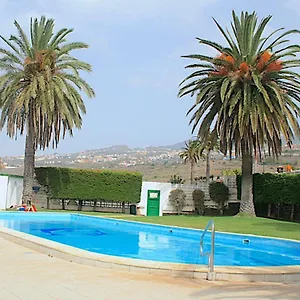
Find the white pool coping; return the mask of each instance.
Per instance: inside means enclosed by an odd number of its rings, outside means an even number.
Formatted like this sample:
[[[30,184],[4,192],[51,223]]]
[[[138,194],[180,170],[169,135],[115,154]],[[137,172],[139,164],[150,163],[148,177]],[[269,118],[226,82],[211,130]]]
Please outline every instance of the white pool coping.
[[[113,256],[95,253],[42,238],[14,230],[4,227],[0,227],[0,236],[12,242],[42,253],[68,261],[90,266],[129,272],[147,274],[153,274],[165,276],[190,278],[199,279],[212,279],[224,281],[273,282],[295,282],[300,281],[300,266],[252,267],[215,266],[215,274],[210,274],[206,265],[161,262]],[[114,220],[123,220],[121,219],[116,219],[110,218]],[[172,228],[177,226],[168,226]],[[141,222],[137,223],[146,224]]]

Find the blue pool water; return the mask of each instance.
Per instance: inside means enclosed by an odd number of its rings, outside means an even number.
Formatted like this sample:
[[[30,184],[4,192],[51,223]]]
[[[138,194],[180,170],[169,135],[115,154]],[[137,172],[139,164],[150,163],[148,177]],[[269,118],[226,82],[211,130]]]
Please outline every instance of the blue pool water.
[[[43,238],[96,253],[140,259],[167,262],[195,264],[207,264],[207,257],[201,257],[199,251],[199,240],[203,231],[165,226],[160,226],[103,218],[99,218],[74,214],[30,213],[0,213],[0,225],[9,228]],[[277,239],[256,237],[244,235],[217,233],[215,237],[215,264],[221,266],[271,266],[300,265],[300,243],[296,242]],[[211,234],[208,232],[204,240],[204,250],[209,251]],[[250,243],[243,243],[246,238]]]

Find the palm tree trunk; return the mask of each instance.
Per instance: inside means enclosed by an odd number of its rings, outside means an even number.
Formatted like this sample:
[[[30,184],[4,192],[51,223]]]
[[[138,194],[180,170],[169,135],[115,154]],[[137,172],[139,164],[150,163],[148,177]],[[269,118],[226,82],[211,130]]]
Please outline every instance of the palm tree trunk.
[[[242,173],[241,196],[240,213],[245,213],[252,216],[255,216],[255,212],[253,198],[253,193],[252,189],[253,185],[253,158],[252,147],[247,147],[243,142],[242,149]]]
[[[193,160],[191,160],[191,168],[190,179],[190,183],[193,184],[194,182],[194,169],[195,165]]]
[[[207,150],[206,163],[206,181],[209,182],[210,178],[210,154],[211,150]]]
[[[29,113],[29,116],[28,125],[25,146],[24,167],[23,191],[22,200],[23,203],[30,204],[32,200],[33,196],[33,192],[32,188],[34,183],[34,178],[35,156],[35,147],[34,136],[33,119]]]

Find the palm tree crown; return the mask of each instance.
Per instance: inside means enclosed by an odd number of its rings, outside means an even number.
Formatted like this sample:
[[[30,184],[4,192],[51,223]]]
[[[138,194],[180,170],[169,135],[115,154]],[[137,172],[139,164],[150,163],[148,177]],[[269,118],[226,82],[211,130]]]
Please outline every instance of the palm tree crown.
[[[91,68],[89,64],[70,56],[70,51],[89,47],[85,43],[77,42],[67,43],[66,38],[74,30],[70,29],[63,29],[54,34],[54,20],[41,17],[41,19],[31,19],[29,39],[17,21],[14,23],[18,32],[17,36],[11,35],[9,39],[0,36],[8,47],[0,49],[0,69],[5,72],[0,77],[1,104],[2,112],[0,122],[1,129],[7,124],[7,132],[10,137],[15,137],[19,131],[22,135],[29,118],[33,121],[33,128],[35,140],[35,146],[44,149],[52,140],[53,146],[57,146],[61,134],[65,135],[67,131],[72,135],[74,127],[79,129],[82,124],[81,114],[87,112],[79,91],[83,91],[88,97],[94,97],[94,91],[79,75],[80,70],[91,72]]]
[[[200,151],[201,156],[206,158],[206,181],[208,182],[210,179],[210,160],[211,152],[214,151],[219,151],[220,149],[219,141],[218,136],[216,130],[213,130],[212,133],[209,129],[208,131],[205,136],[205,137],[199,140],[200,144],[201,144]]]
[[[202,157],[200,152],[201,150],[201,145],[198,140],[191,140],[185,143],[185,147],[179,154],[180,158],[182,158],[186,164],[189,163],[190,163],[191,170],[190,179],[191,185],[194,181],[194,168],[200,159]]]
[[[266,142],[275,154],[280,153],[281,138],[282,134],[287,141],[292,141],[294,133],[299,134],[299,125],[296,118],[299,113],[299,106],[295,103],[299,101],[300,83],[298,74],[289,69],[300,66],[300,60],[295,58],[300,49],[299,45],[285,45],[290,41],[285,38],[292,33],[299,33],[299,30],[288,30],[272,40],[283,28],[278,29],[266,37],[262,36],[271,16],[263,19],[259,25],[256,14],[242,13],[239,19],[233,11],[233,21],[231,25],[233,33],[227,32],[215,21],[218,27],[229,45],[223,46],[208,40],[198,39],[199,43],[210,46],[220,53],[216,58],[197,54],[184,56],[199,61],[186,67],[198,69],[182,82],[179,97],[197,92],[197,101],[188,113],[194,112],[191,119],[193,126],[193,132],[199,124],[199,136],[206,135],[208,128],[213,127],[218,131],[223,146],[231,151],[233,144],[239,153],[242,139],[247,145],[253,142],[253,147],[261,149]],[[217,116],[217,122],[213,123]]]

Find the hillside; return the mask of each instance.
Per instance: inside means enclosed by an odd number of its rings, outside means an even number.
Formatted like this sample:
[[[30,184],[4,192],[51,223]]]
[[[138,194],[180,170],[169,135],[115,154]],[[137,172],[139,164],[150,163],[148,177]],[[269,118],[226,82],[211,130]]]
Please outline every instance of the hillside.
[[[158,147],[148,147],[144,149],[138,148],[132,149],[125,145],[117,145],[105,148],[88,150],[76,153],[64,154],[41,155],[36,157],[36,166],[54,166],[75,168],[129,170],[141,172],[144,176],[144,180],[165,182],[169,181],[171,176],[177,174],[181,176],[187,181],[189,180],[190,172],[188,165],[184,165],[179,156],[180,148],[181,150],[185,143],[176,143],[178,144]],[[290,164],[295,168],[300,167],[300,147],[296,146],[293,150],[284,149],[283,155],[279,157],[279,161],[275,161],[271,158],[265,158],[265,165],[257,164],[255,168],[255,172],[275,172],[278,165],[283,165]],[[215,176],[220,176],[224,170],[241,168],[241,160],[225,160],[223,154],[213,153],[211,161],[211,174]],[[18,157],[4,157],[3,162],[7,165],[6,169],[1,170],[1,173],[23,175],[23,156]],[[205,161],[201,160],[197,166],[195,176],[205,176]]]

